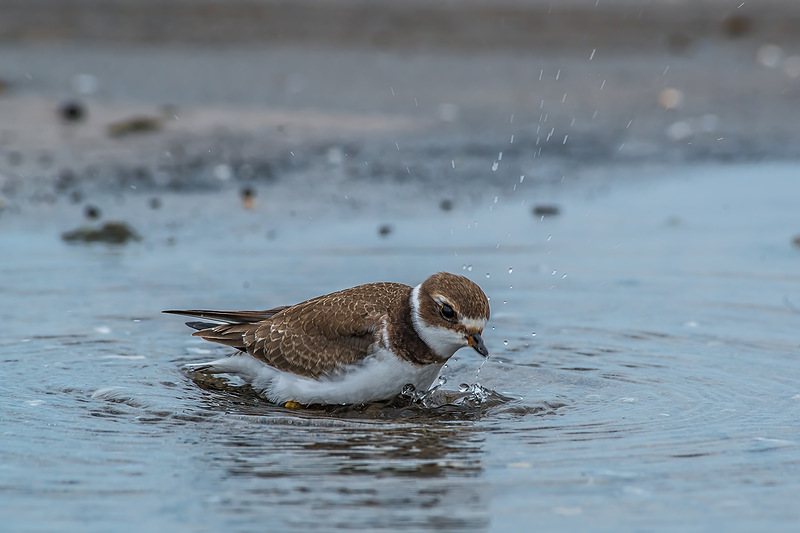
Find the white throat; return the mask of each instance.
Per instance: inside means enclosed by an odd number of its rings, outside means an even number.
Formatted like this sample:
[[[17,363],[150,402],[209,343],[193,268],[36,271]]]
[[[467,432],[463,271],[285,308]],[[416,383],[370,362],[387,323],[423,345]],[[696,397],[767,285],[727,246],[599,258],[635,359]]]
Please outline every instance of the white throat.
[[[417,285],[413,290],[411,294],[411,313],[412,323],[416,332],[423,341],[440,357],[445,359],[449,358],[459,349],[468,345],[463,335],[451,329],[430,325],[425,322],[420,313],[420,289],[421,285]]]

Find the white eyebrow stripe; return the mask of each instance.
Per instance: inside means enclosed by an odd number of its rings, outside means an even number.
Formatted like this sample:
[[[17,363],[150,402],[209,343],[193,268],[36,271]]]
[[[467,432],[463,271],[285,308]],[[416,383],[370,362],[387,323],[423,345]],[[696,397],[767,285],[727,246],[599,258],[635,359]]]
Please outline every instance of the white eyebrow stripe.
[[[477,319],[462,317],[458,321],[468,329],[474,329],[481,330],[485,327],[486,321],[485,319]]]

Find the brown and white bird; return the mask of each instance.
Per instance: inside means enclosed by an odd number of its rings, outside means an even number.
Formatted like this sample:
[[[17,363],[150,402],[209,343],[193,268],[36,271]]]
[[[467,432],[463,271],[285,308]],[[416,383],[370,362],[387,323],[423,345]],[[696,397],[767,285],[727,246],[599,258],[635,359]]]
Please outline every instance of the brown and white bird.
[[[195,317],[221,323],[186,322],[197,331],[192,335],[239,350],[231,356],[206,363],[188,366],[195,371],[238,375],[269,400],[278,403],[295,402],[301,404],[357,404],[391,398],[397,395],[410,383],[419,391],[427,391],[438,375],[441,368],[458,349],[469,346],[486,358],[488,352],[481,335],[490,314],[488,299],[478,285],[463,276],[443,272],[432,275],[416,287],[390,282],[366,284],[325,295],[291,306],[284,306],[262,311],[234,311],[172,310],[163,312]]]

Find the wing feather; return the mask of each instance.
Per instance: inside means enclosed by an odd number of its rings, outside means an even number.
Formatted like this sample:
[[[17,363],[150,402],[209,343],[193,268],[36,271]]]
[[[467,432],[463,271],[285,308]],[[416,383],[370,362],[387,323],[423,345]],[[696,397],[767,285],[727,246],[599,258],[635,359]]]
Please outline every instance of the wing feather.
[[[333,372],[342,365],[356,364],[370,354],[370,350],[381,341],[381,328],[391,309],[397,305],[399,299],[408,299],[412,287],[395,283],[377,283],[364,285],[322,296],[291,306],[278,307],[264,311],[208,311],[198,310],[165,312],[219,321],[226,323],[197,331],[192,335],[245,352],[277,369],[312,378]]]

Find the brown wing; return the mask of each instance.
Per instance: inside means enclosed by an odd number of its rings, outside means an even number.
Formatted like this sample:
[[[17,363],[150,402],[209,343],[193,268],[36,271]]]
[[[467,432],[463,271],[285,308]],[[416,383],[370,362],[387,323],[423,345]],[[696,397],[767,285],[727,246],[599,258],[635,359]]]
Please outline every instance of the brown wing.
[[[398,304],[398,299],[408,299],[412,287],[394,283],[377,283],[360,286],[315,298],[290,307],[284,308],[267,319],[252,323],[226,324],[195,332],[196,336],[241,350],[277,369],[313,378],[332,371],[341,365],[353,364],[367,356],[370,346],[379,341],[381,325],[389,310]]]

